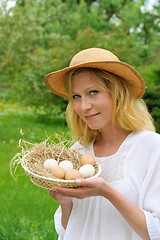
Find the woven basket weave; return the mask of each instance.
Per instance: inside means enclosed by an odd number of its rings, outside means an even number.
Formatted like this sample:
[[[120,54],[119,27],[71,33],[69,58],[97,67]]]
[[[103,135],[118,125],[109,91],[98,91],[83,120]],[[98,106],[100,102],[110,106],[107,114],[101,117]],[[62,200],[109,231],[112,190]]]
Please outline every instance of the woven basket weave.
[[[38,186],[48,190],[52,188],[53,185],[57,185],[63,187],[69,187],[74,188],[78,187],[78,186],[75,181],[76,180],[67,180],[55,178],[51,173],[51,172],[45,169],[43,165],[46,159],[51,158],[52,158],[58,161],[58,165],[61,161],[66,160],[68,160],[72,162],[74,170],[75,169],[79,169],[81,166],[80,160],[82,156],[82,153],[81,155],[77,149],[77,151],[72,149],[65,146],[62,142],[58,144],[54,143],[51,143],[46,140],[46,141],[42,142],[38,144],[32,144],[32,148],[30,150],[24,151],[23,150],[21,154],[18,154],[12,159],[11,164],[11,173],[13,176],[12,171],[13,173],[12,168],[15,164],[20,163],[25,172],[33,183]],[[94,178],[100,175],[101,171],[101,167],[95,162],[94,166],[95,168],[95,172],[94,176],[89,178]]]
[[[75,181],[76,180],[67,180],[54,178],[52,175],[52,177],[48,177],[42,176],[38,174],[34,173],[31,171],[25,166],[21,163],[22,166],[26,173],[30,178],[31,181],[36,185],[43,188],[48,190],[50,189],[55,185],[63,187],[74,188],[78,187],[78,186]],[[94,176],[89,178],[89,179],[94,178],[99,176],[101,172],[101,168],[99,164],[97,163],[96,162],[94,166],[95,168],[95,174]]]

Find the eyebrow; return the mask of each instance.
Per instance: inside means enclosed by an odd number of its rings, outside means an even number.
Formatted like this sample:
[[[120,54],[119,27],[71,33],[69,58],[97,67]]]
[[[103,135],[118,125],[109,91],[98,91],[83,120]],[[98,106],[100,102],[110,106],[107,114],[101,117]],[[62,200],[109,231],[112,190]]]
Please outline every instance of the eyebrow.
[[[91,89],[96,88],[94,87],[98,88],[98,86],[96,85],[92,86],[91,86],[85,89],[85,92],[89,91]],[[72,92],[72,94],[78,94],[76,92]]]

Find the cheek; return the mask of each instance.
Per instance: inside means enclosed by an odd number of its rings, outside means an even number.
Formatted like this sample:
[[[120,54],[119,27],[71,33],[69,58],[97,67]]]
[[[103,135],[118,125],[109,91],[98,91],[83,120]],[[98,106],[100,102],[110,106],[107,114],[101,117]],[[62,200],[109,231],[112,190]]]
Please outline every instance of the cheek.
[[[106,99],[106,100],[99,102],[98,105],[101,112],[106,114],[109,115],[107,114],[112,114],[113,110],[113,103],[111,99]]]

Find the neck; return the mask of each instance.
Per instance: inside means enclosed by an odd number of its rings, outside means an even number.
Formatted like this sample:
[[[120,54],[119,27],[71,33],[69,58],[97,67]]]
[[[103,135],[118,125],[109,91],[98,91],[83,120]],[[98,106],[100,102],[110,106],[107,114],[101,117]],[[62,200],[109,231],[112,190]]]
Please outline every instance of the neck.
[[[124,139],[129,135],[131,131],[128,131],[124,129],[116,127],[112,127],[114,128],[111,128],[107,131],[102,129],[100,132],[100,133],[97,138],[99,138],[99,140],[103,143],[110,143],[112,144],[119,139]]]
[[[109,131],[103,130],[101,130],[96,139],[94,143],[94,147],[95,155],[100,157],[103,156],[108,156],[114,154],[118,149],[122,143],[130,133],[132,131],[129,131],[116,127],[112,128],[110,128]]]

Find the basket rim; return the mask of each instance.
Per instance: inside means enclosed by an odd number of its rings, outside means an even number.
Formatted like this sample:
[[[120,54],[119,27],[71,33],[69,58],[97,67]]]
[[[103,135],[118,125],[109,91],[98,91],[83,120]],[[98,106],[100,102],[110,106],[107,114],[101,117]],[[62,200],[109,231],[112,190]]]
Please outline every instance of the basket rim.
[[[54,178],[42,176],[35,173],[30,170],[24,166],[22,162],[21,161],[21,165],[24,170],[28,173],[32,175],[37,178],[46,180],[56,182],[68,183],[66,182],[70,183],[74,183],[76,181],[74,180],[69,180]],[[93,176],[85,179],[91,179],[99,176],[102,170],[101,166],[96,162],[96,164],[98,167],[98,172]],[[29,153],[27,153],[22,159],[26,157]]]

